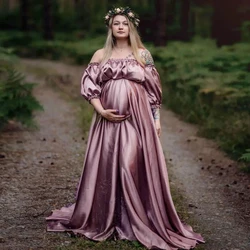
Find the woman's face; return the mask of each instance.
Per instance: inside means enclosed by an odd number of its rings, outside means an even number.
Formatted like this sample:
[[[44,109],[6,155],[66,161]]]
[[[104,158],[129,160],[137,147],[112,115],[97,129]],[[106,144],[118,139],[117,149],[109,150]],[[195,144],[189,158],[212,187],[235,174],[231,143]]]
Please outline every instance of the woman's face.
[[[112,32],[114,37],[118,39],[124,38],[128,38],[129,34],[129,26],[128,21],[126,17],[122,15],[116,15],[113,20],[112,25]]]

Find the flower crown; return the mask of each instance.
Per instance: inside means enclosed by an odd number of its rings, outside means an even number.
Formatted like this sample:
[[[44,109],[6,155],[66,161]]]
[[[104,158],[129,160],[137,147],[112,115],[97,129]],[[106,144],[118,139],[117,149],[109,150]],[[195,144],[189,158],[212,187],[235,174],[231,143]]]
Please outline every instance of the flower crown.
[[[133,12],[132,11],[130,7],[115,7],[108,11],[108,12],[105,17],[104,16],[106,26],[110,25],[109,24],[110,19],[117,15],[125,15],[129,20],[130,21],[137,27],[139,26],[139,22],[140,22],[139,18],[137,14]]]

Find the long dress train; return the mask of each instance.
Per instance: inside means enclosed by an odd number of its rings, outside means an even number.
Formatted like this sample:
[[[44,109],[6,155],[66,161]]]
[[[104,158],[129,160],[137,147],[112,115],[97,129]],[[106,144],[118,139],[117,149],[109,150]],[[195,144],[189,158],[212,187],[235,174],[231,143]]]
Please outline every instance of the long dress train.
[[[134,59],[110,59],[103,65],[96,63],[90,63],[83,74],[81,85],[81,93],[88,100],[99,97],[104,108],[117,109],[119,113],[129,115],[128,119],[120,123],[113,123],[106,120],[97,114],[94,115],[89,135],[83,170],[78,189],[76,201],[72,206],[53,211],[52,215],[47,218],[47,231],[71,231],[77,234],[83,235],[90,239],[98,241],[106,240],[116,234],[119,239],[138,240],[149,249],[162,249],[169,250],[193,248],[199,242],[204,242],[201,235],[193,232],[191,227],[182,223],[177,214],[171,197],[167,169],[164,156],[160,142],[154,126],[154,122],[151,109],[161,105],[161,86],[158,73],[153,64],[147,64],[144,68]]]

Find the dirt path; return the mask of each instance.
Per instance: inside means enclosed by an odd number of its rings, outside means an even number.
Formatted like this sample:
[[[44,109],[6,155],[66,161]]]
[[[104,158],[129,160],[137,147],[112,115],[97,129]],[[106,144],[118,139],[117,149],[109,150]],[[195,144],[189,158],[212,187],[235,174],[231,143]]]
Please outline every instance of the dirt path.
[[[74,191],[82,169],[83,151],[86,143],[82,139],[82,133],[76,118],[78,110],[77,106],[67,101],[60,95],[43,83],[44,74],[70,74],[73,89],[68,90],[69,94],[79,90],[79,78],[82,72],[82,68],[41,60],[37,61],[23,60],[24,70],[34,72],[35,67],[38,79],[34,78],[33,74],[29,74],[29,80],[40,80],[39,84],[34,93],[44,106],[45,111],[37,114],[36,119],[41,128],[37,131],[29,131],[20,129],[16,127],[10,128],[0,135],[0,162],[1,166],[0,203],[1,214],[0,225],[2,229],[0,233],[0,250],[53,249],[57,246],[70,243],[70,238],[63,234],[49,234],[45,232],[44,218],[53,207],[57,208],[74,200]],[[202,232],[207,241],[202,249],[213,250],[250,250],[250,176],[241,173],[238,166],[219,151],[213,142],[196,136],[197,131],[196,127],[181,121],[171,112],[162,110],[162,125],[163,131],[161,139],[168,163],[171,175],[171,183],[184,197],[188,211],[192,218],[195,229]]]
[[[60,245],[68,241],[64,234],[49,234],[45,232],[45,223],[44,218],[52,208],[56,208],[68,203],[74,198],[74,193],[82,166],[83,150],[85,143],[82,139],[81,131],[76,124],[76,107],[67,102],[51,89],[41,83],[35,90],[35,95],[44,106],[44,111],[37,114],[36,119],[40,127],[39,131],[29,131],[21,130],[16,127],[3,132],[0,136],[0,151],[4,158],[0,158],[1,166],[1,194],[0,201],[1,217],[0,224],[1,230],[0,234],[1,238],[0,249],[12,250],[41,249],[53,249],[53,245]],[[29,76],[29,81],[36,80]]]
[[[192,214],[195,221],[202,232],[206,240],[205,249],[214,250],[250,250],[250,175],[245,174],[239,170],[239,166],[218,149],[217,145],[212,141],[196,136],[197,132],[197,127],[181,121],[171,111],[162,111],[162,120],[163,130],[162,143],[167,160],[172,166],[170,169],[174,187],[182,193],[186,201],[186,205],[189,209],[189,213]]]

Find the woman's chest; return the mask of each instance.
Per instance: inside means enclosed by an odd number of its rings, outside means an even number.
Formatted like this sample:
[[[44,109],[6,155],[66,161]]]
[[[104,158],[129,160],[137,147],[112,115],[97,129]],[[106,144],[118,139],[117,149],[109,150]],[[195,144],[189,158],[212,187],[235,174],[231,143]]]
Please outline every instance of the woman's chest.
[[[144,68],[135,60],[127,60],[111,59],[101,68],[99,76],[99,82],[103,83],[108,81],[112,79],[115,80],[122,79],[126,79],[132,81],[139,82],[143,82],[145,79],[144,72]]]

